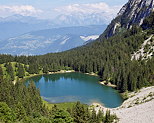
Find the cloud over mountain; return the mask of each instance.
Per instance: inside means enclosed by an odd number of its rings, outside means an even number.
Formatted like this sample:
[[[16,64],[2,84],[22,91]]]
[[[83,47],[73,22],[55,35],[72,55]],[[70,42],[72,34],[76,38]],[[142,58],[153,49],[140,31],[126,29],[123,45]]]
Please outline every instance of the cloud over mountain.
[[[122,6],[110,6],[107,4],[103,2],[99,3],[87,4],[74,4],[66,6],[59,7],[54,10],[60,13],[65,13],[69,14],[76,13],[80,13],[89,14],[101,12],[107,13],[111,15],[111,14],[114,15],[118,12],[121,7]]]
[[[49,19],[51,23],[53,23],[58,26],[75,26],[92,25],[96,25],[109,24],[111,20],[115,17],[118,11],[120,10],[121,6],[111,6],[103,2],[101,2],[99,3],[78,4],[70,4],[70,5],[53,8],[41,9],[36,8],[31,5],[11,5],[13,6],[5,5],[0,5],[0,17],[4,17],[18,15],[27,16],[36,17],[40,19],[44,19],[48,20]]]
[[[67,24],[71,23],[70,24],[86,25],[91,24],[108,24],[116,15],[119,10],[120,10],[121,6],[110,6],[107,4],[103,2],[99,3],[87,4],[74,4],[66,6],[59,7],[54,9],[60,16],[59,16],[55,19],[58,20],[59,24],[62,20],[63,22],[63,23],[67,25]]]
[[[0,14],[1,18],[3,16],[7,17],[6,16],[14,15],[12,14],[17,14],[25,16],[36,16],[44,11],[41,11],[43,10],[37,9],[34,7],[30,5],[16,5],[12,6],[4,5],[0,5]]]

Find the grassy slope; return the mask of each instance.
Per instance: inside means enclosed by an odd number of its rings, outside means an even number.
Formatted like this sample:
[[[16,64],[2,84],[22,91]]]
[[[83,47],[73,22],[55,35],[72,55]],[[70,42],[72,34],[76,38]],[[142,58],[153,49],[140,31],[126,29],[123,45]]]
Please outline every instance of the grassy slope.
[[[17,81],[18,78],[17,73],[18,72],[16,72],[18,68],[15,67],[15,66],[17,62],[11,62],[14,72],[15,81]],[[3,76],[5,79],[8,75],[6,70],[5,63],[4,64],[0,64],[1,68],[2,67],[3,72]],[[25,74],[24,79],[30,77],[34,76],[36,74],[29,74],[29,73],[25,71]],[[39,74],[43,74],[43,73],[41,70]],[[19,80],[22,80],[24,78],[19,78]],[[22,64],[23,66],[24,68],[24,64]],[[30,65],[26,65],[27,67]]]
[[[43,99],[43,104],[45,104],[48,109],[52,109],[53,106],[56,105],[58,106],[58,108],[66,110],[69,108],[71,108],[71,110],[76,103],[77,102],[68,102],[62,103],[52,104],[44,100]]]

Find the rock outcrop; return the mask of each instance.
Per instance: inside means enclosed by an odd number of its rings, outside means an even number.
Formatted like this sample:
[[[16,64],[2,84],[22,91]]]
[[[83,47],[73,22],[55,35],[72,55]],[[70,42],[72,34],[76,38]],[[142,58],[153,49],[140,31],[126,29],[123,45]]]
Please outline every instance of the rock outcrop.
[[[120,32],[126,29],[130,29],[132,26],[133,25],[140,25],[138,26],[142,25],[143,22],[145,18],[149,16],[154,10],[154,0],[129,0],[127,4],[124,5],[120,11],[117,16],[109,25],[105,31],[100,37],[103,38],[101,37],[106,38],[108,38],[112,36],[118,32]]]

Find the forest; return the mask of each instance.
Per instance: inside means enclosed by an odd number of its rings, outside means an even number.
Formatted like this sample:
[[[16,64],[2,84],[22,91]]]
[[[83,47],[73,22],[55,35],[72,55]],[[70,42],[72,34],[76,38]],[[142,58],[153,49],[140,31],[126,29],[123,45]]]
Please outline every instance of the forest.
[[[37,56],[18,56],[4,55],[0,55],[0,64],[4,64],[13,82],[14,78],[13,72],[9,63],[9,62],[13,62],[20,63],[15,66],[17,67],[16,71],[20,71],[18,77],[20,78],[24,77],[24,70],[29,74],[39,74],[41,70],[43,73],[54,72],[66,69],[72,69],[79,72],[88,73],[95,73],[99,75],[101,80],[104,80],[113,84],[117,85],[117,89],[122,92],[129,91],[134,91],[143,87],[153,85],[154,83],[154,57],[148,60],[141,58],[138,60],[131,60],[131,55],[140,48],[141,44],[143,44],[145,40],[149,38],[154,32],[154,28],[150,25],[153,25],[154,21],[153,16],[153,12],[150,17],[147,18],[141,26],[141,27],[134,25],[132,29],[128,30],[123,30],[123,31],[108,39],[100,38],[97,40],[84,46],[80,47],[67,51],[59,53],[50,53],[45,55]],[[23,65],[19,65],[22,63]]]
[[[19,123],[17,122],[24,123],[74,123],[100,123],[98,122],[110,123],[117,119],[116,115],[110,114],[110,110],[105,113],[101,111],[99,111],[97,115],[94,109],[91,112],[87,105],[84,105],[79,102],[78,102],[71,108],[66,109],[66,110],[62,109],[55,105],[52,109],[49,109],[43,102],[38,89],[36,88],[34,83],[32,81],[28,86],[28,87],[24,84],[20,82],[17,82],[15,86],[12,82],[13,81],[4,80],[1,75],[0,80],[0,122],[9,123]]]
[[[0,72],[0,122],[40,122],[68,123],[74,122],[79,123],[97,123],[101,122],[108,123],[112,122],[117,119],[115,115],[111,115],[109,110],[105,114],[100,111],[97,115],[94,109],[91,113],[88,108],[79,102],[77,102],[72,109],[63,110],[58,108],[56,105],[50,110],[44,105],[40,96],[39,90],[35,86],[32,81],[28,86],[28,87],[19,81],[17,81],[15,85],[11,82],[16,79],[23,78],[32,74],[38,74],[43,73],[54,72],[66,69],[72,69],[78,72],[87,73],[95,73],[99,75],[101,80],[104,80],[118,86],[115,88],[121,92],[134,91],[143,87],[154,85],[154,59],[153,54],[151,59],[145,59],[141,58],[138,60],[131,60],[131,55],[140,48],[141,44],[143,44],[145,40],[149,38],[150,35],[154,34],[153,24],[154,26],[153,12],[150,17],[148,17],[140,27],[135,25],[131,29],[127,30],[123,29],[115,35],[109,39],[101,38],[84,46],[80,47],[67,51],[59,53],[51,53],[39,56],[14,56],[2,54],[0,56],[0,65],[1,63]]]

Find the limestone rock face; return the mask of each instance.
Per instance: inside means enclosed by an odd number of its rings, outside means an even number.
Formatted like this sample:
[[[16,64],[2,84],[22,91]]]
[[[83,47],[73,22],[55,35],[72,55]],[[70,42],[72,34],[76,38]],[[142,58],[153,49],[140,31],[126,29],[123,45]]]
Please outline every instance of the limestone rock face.
[[[124,28],[125,29],[129,29],[135,24],[140,26],[141,25],[142,25],[144,19],[151,14],[154,10],[154,0],[129,0],[128,3],[127,3],[122,7],[117,16],[109,25],[105,31],[101,36],[102,37],[108,38],[112,36],[117,32],[118,32]]]

